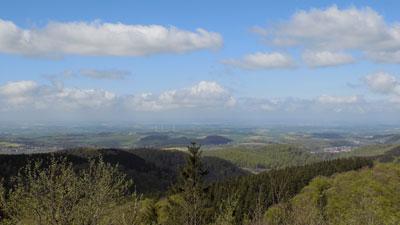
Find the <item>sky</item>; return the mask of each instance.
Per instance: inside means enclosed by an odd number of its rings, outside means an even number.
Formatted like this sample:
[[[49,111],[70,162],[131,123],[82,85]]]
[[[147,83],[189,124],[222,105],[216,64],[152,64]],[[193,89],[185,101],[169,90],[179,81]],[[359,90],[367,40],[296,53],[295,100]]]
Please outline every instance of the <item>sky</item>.
[[[102,121],[111,122],[124,121],[150,123],[252,123],[256,124],[275,123],[371,123],[400,124],[400,17],[398,13],[399,1],[163,1],[14,1],[1,2],[0,13],[0,121],[30,121],[45,122],[68,121]]]

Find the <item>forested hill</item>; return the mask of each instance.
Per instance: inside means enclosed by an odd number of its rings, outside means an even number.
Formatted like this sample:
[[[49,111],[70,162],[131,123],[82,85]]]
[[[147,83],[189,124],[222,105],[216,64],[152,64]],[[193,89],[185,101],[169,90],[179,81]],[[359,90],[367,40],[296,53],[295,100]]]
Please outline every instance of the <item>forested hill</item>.
[[[333,160],[327,161],[301,166],[288,167],[284,169],[272,170],[255,175],[239,178],[235,178],[213,183],[210,188],[209,197],[210,195],[210,204],[216,210],[226,204],[226,200],[234,196],[236,200],[235,213],[235,224],[242,224],[246,217],[262,217],[264,210],[273,205],[284,201],[294,196],[315,177],[320,176],[330,176],[334,174],[373,166],[373,160],[365,158],[342,158]],[[258,211],[261,211],[261,215],[257,215]]]
[[[153,134],[155,135],[149,135],[144,137],[139,140],[138,144],[142,146],[168,147],[187,146],[188,143],[193,142],[204,145],[215,145],[226,144],[232,142],[232,140],[223,136],[215,135],[208,136],[204,138],[199,138],[201,139],[182,137],[172,138],[167,135]]]
[[[365,168],[361,170],[343,173],[328,177],[317,177],[298,194],[287,202],[283,204],[270,207],[264,215],[264,223],[272,225],[287,224],[400,224],[400,216],[399,212],[400,206],[400,164],[390,163],[378,164],[371,168]]]
[[[184,165],[184,159],[185,153],[177,151],[165,151],[153,149],[134,149],[126,151],[115,149],[101,149],[77,148],[60,151],[54,154],[57,156],[66,157],[67,161],[72,163],[76,169],[86,168],[89,157],[97,157],[102,154],[104,161],[113,165],[118,165],[120,170],[134,180],[136,190],[140,193],[162,192],[167,190],[170,185],[175,182],[178,176],[177,167]],[[0,176],[6,179],[17,174],[19,169],[27,165],[29,161],[43,160],[45,165],[49,161],[51,154],[32,154],[10,155],[0,155]],[[209,167],[209,173],[205,179],[211,181],[234,177],[244,176],[249,173],[235,166],[231,163],[222,159],[211,157],[205,157],[203,160],[205,167]]]
[[[251,148],[235,147],[223,149],[212,151],[208,151],[204,152],[204,156],[213,156],[221,158],[227,160],[240,167],[253,168],[264,168],[271,169],[284,168],[290,166],[297,166],[317,162],[322,160],[308,151],[292,145],[276,144],[255,148]]]
[[[185,162],[185,157],[186,153],[181,151],[162,151],[155,149],[141,148],[132,149],[125,150],[136,155],[154,164],[159,168],[174,171],[174,173],[178,173],[178,168],[184,166]],[[209,170],[208,174],[205,178],[206,181],[221,180],[225,178],[234,177],[244,176],[249,175],[249,173],[241,169],[230,162],[221,158],[212,156],[204,156],[202,159],[203,166]]]

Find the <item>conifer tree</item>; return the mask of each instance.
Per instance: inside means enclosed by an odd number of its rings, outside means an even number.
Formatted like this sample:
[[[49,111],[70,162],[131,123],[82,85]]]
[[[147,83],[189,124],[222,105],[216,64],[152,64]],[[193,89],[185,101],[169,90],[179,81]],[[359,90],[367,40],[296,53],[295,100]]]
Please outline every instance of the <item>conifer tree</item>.
[[[197,145],[194,141],[188,147],[188,153],[186,157],[185,156],[186,163],[185,167],[179,168],[180,176],[180,182],[174,187],[174,191],[181,196],[181,200],[180,204],[182,219],[182,223],[188,225],[201,225],[204,218],[205,208],[205,196],[207,189],[203,182],[203,178],[209,172],[202,167],[201,156],[202,151],[200,149],[201,145]]]

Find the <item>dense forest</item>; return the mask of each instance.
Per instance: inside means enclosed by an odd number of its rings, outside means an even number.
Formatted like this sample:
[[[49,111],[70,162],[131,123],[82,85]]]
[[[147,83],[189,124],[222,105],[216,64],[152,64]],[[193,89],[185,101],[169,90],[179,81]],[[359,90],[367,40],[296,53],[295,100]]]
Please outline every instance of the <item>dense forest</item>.
[[[86,168],[88,159],[98,157],[102,155],[104,161],[114,166],[118,164],[119,170],[130,178],[134,180],[134,186],[139,193],[146,194],[154,194],[167,191],[168,187],[178,179],[178,167],[185,165],[185,153],[180,151],[164,151],[153,149],[133,149],[125,151],[116,149],[75,148],[61,151],[54,154],[57,157],[64,157],[67,161],[72,163],[76,169]],[[43,153],[41,154],[0,155],[0,177],[4,177],[6,181],[11,177],[17,175],[18,171],[31,161],[41,160],[47,163],[53,154],[49,153]],[[202,163],[208,168],[209,172],[204,179],[209,182],[233,177],[245,176],[249,173],[235,166],[231,163],[222,159],[214,157],[202,157]]]
[[[398,185],[400,178],[399,167],[396,160],[400,155],[400,147],[394,147],[379,156],[359,158],[351,157],[284,167],[277,167],[258,174],[249,174],[227,161],[214,157],[204,157],[200,147],[193,143],[186,152],[176,151],[164,151],[153,149],[132,149],[124,151],[115,149],[71,149],[52,154],[14,155],[1,155],[0,159],[2,186],[0,186],[0,218],[2,224],[181,224],[359,224],[366,221],[376,221],[371,224],[396,224],[400,218],[397,201],[400,196]],[[286,150],[298,155],[299,149],[287,146]],[[360,204],[364,204],[365,212],[355,210]],[[368,210],[376,213],[371,215]],[[364,220],[358,219],[362,215]]]

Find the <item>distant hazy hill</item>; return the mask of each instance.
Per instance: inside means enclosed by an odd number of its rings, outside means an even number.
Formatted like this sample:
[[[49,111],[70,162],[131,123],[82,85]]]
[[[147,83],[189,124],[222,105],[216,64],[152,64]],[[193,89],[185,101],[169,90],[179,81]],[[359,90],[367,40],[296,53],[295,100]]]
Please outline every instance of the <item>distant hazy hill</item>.
[[[314,162],[321,161],[321,159],[314,155],[302,149],[295,146],[289,145],[270,145],[257,148],[249,148],[235,147],[224,149],[212,151],[206,151],[205,154],[207,156],[213,156],[221,158],[229,161],[236,165],[241,167],[254,168],[281,168],[289,166],[296,166]]]
[[[371,140],[379,142],[383,144],[393,145],[398,144],[400,144],[400,134],[387,134],[383,135],[375,135],[371,137],[369,137],[369,140]]]
[[[344,137],[341,134],[337,133],[312,133],[310,137],[312,138],[329,139],[341,139]]]
[[[153,134],[154,135],[149,135],[144,137],[139,140],[138,144],[144,146],[166,147],[172,147],[185,146],[189,144],[191,142],[195,142],[199,144],[206,145],[213,145],[226,144],[232,141],[231,139],[222,136],[216,135],[208,136],[202,139],[188,138],[187,137],[171,138],[167,135]]]

